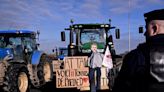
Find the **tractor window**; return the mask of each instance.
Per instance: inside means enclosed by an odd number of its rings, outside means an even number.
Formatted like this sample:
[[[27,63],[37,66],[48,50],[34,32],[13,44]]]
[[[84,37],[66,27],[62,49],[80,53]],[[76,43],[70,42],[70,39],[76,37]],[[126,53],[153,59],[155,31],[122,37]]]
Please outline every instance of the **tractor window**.
[[[86,50],[90,49],[91,44],[93,43],[97,43],[99,51],[100,49],[104,49],[105,45],[105,30],[101,29],[84,29],[83,31],[82,29],[81,36],[81,41],[82,49]],[[102,52],[101,50],[100,52]]]
[[[22,48],[23,50],[21,43],[21,38],[20,37],[16,37],[4,36],[0,36],[0,47],[3,48],[12,48],[10,49],[14,50],[14,55],[15,55],[22,56],[17,54],[23,53],[21,52],[23,51]]]
[[[26,36],[23,40],[23,43],[25,47],[26,47],[29,52],[32,52],[36,47],[35,40],[31,38],[27,37]]]
[[[22,59],[23,55],[22,56],[23,49],[21,39],[21,37],[12,37],[8,36],[10,37],[5,37],[4,42],[5,40],[6,46],[4,47],[9,48],[10,48],[14,50],[14,52],[15,58],[20,59]]]
[[[64,48],[62,49],[60,49],[60,55],[62,55],[67,56],[68,54],[68,49]]]
[[[7,37],[3,36],[0,36],[0,47],[3,48],[14,48],[19,45],[21,45],[21,38],[19,37],[15,37],[5,36]]]
[[[84,44],[82,43],[93,42],[105,42],[104,33],[104,31],[102,30],[96,29],[92,30],[94,29],[87,29],[89,30],[86,29],[82,31],[81,36],[81,43]]]
[[[0,36],[0,48],[4,48],[5,46],[4,39],[5,38]]]
[[[11,37],[9,38],[9,42],[6,43],[6,47],[9,48],[16,48],[16,46],[21,46],[21,38],[19,37],[13,37],[15,38]]]

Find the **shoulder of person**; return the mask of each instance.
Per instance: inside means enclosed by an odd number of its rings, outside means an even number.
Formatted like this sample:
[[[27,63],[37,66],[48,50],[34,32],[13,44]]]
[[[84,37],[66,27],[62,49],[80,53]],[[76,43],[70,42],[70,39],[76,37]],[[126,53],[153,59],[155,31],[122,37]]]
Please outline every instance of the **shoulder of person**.
[[[128,60],[128,61],[138,56],[138,49],[135,49],[129,52],[125,55],[123,60],[126,61],[124,60]]]
[[[147,48],[147,44],[146,43],[142,43],[138,45],[136,49],[134,49],[128,53],[127,54],[126,56],[138,56],[138,54],[141,54],[143,50],[146,50]]]
[[[137,48],[137,49],[142,51],[148,49],[148,44],[144,43],[142,43],[138,45]]]
[[[130,65],[129,64],[131,65],[134,64],[142,64],[142,62],[145,63],[143,62],[144,58],[144,50],[148,48],[145,47],[147,47],[145,43],[141,44],[139,44],[137,48],[131,51],[127,54],[125,56],[123,60],[123,63]],[[146,51],[145,50],[145,52],[146,52]]]

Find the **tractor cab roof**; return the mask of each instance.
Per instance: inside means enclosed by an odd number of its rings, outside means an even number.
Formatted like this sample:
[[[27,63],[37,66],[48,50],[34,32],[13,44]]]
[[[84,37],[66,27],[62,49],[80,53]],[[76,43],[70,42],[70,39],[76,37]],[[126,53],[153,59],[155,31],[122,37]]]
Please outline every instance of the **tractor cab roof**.
[[[110,24],[75,24],[74,23],[73,28],[86,29],[90,29],[103,28],[110,28],[111,27]]]
[[[0,35],[13,36],[29,36],[27,37],[31,36],[35,36],[37,34],[33,31],[25,30],[0,30]]]
[[[27,30],[0,30],[0,34],[35,34],[35,32]]]
[[[71,25],[70,28],[67,28],[64,30],[71,30],[69,29],[71,28],[76,29],[99,29],[103,28],[108,29],[112,29],[116,27],[111,27],[111,25],[109,24],[101,24],[95,23],[97,24],[75,24]]]

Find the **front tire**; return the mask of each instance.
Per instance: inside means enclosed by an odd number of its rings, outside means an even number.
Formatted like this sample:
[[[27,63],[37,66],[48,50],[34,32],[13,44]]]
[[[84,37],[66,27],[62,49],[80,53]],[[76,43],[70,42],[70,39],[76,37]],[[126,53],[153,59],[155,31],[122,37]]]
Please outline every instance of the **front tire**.
[[[6,74],[4,80],[4,85],[3,90],[6,92],[28,92],[29,88],[29,85],[28,72],[26,67],[19,64],[16,64],[9,66],[6,72]]]
[[[49,59],[45,56],[46,57],[42,58],[38,66],[38,78],[39,78],[41,83],[45,84],[47,82],[51,81],[53,74],[52,70],[52,66]]]
[[[21,72],[19,73],[18,82],[18,87],[20,92],[26,92],[27,91],[29,82],[28,81],[28,77],[26,73],[25,72]]]

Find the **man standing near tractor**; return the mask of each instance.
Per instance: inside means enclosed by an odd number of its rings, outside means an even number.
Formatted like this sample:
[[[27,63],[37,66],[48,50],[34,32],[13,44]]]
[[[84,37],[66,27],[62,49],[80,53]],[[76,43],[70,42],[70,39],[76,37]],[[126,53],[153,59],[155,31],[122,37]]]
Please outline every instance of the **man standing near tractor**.
[[[91,46],[92,53],[88,60],[89,70],[89,75],[90,89],[91,92],[95,92],[100,90],[101,82],[101,68],[103,60],[103,55],[97,51],[97,44],[95,43],[94,42]],[[96,73],[96,86],[95,83],[95,71]]]

